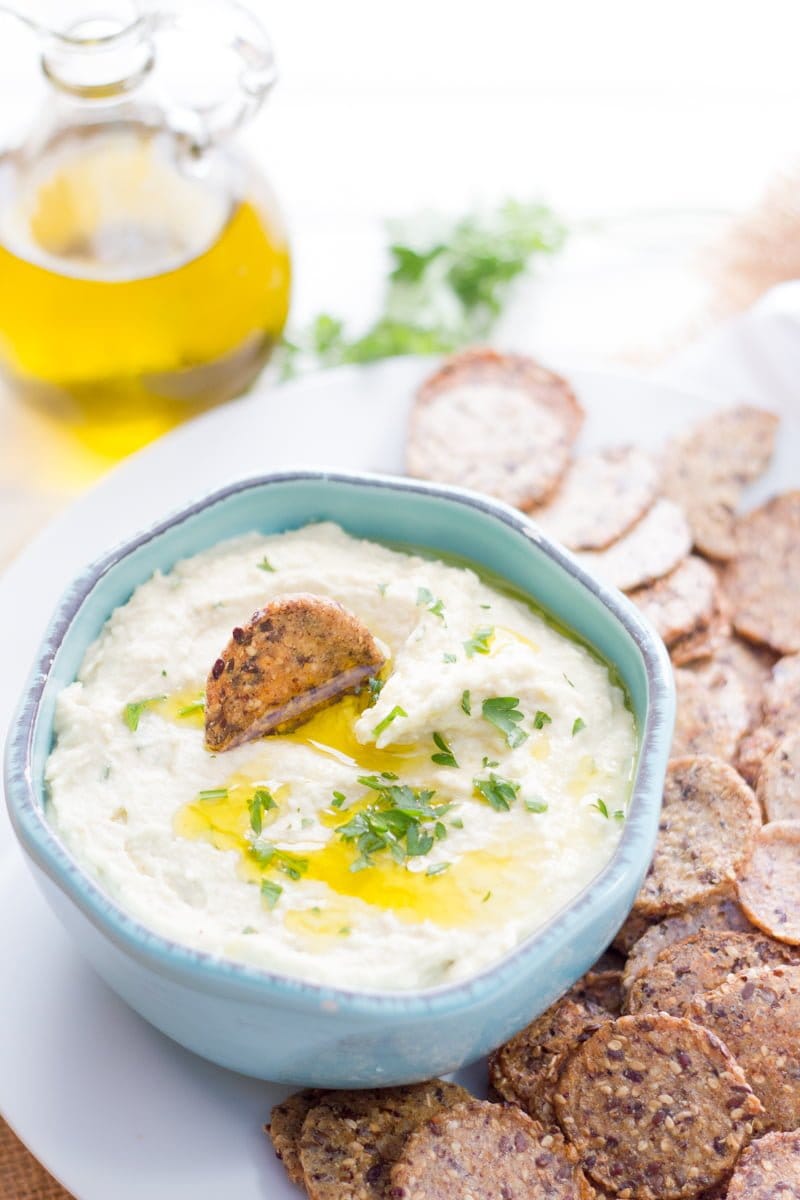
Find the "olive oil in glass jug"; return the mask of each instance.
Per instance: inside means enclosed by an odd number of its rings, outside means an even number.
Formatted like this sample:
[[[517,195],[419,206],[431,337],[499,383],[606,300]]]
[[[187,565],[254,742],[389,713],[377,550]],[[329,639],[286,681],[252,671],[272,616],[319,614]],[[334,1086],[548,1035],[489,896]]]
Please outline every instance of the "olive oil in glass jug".
[[[24,18],[38,36],[42,68],[50,86],[48,99],[22,145],[0,156],[0,364],[14,393],[44,412],[102,464],[117,459],[190,416],[240,393],[262,368],[283,328],[289,303],[290,257],[281,220],[267,183],[230,144],[231,134],[256,111],[275,78],[270,45],[260,25],[246,9],[227,0],[195,0],[135,5],[125,0],[61,0],[55,29]]]

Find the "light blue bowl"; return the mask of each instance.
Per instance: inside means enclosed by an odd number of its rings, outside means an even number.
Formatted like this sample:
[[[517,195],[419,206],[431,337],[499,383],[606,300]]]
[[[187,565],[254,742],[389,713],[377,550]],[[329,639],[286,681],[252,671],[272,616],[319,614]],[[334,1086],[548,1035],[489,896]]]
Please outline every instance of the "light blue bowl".
[[[478,1058],[524,1026],[578,978],[607,945],[626,916],[649,863],[656,838],[663,781],[674,721],[674,694],[670,664],[660,640],[623,597],[598,585],[520,513],[480,496],[455,489],[383,477],[299,472],[276,474],[232,486],[198,502],[112,552],[77,579],[58,606],[10,734],[6,752],[6,791],[12,823],[48,902],[96,971],[141,1015],[176,1041],[217,1063],[263,1079],[328,1087],[403,1083],[446,1073]],[[629,692],[642,740],[629,815],[613,859],[573,902],[494,966],[469,981],[413,992],[381,993],[317,986],[188,948],[150,931],[120,909],[78,865],[45,818],[44,769],[52,743],[55,698],[74,678],[86,651],[113,610],[154,572],[219,541],[254,529],[271,534],[322,519],[334,520],[356,535],[459,554],[501,575],[537,601],[614,663]]]

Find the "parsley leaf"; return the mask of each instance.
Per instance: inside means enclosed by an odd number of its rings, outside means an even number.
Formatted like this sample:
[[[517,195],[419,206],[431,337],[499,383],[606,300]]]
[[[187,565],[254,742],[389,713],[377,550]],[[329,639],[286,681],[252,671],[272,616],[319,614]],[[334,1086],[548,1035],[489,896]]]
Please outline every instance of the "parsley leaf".
[[[590,805],[590,807],[596,809],[604,818],[609,819],[610,815],[606,804],[602,798],[598,798],[595,802]]]
[[[574,722],[572,728],[572,736],[575,737],[577,733],[578,733],[586,727],[585,721],[581,717],[577,717]]]
[[[548,804],[544,801],[537,797],[533,798],[527,798],[524,800],[524,804],[527,811],[534,813],[542,813],[548,810]]]
[[[465,714],[469,716],[471,715],[471,696],[469,690],[463,690],[460,705]]]
[[[333,791],[333,798],[330,806],[336,809],[340,809],[345,802],[346,798],[345,794],[339,791]]]
[[[198,699],[180,708],[177,713],[178,718],[184,718],[193,715],[198,712],[204,710],[205,706],[205,696],[203,693]]]
[[[432,736],[434,742],[441,753],[436,753],[431,756],[432,761],[437,764],[443,766],[447,766],[458,767],[458,763],[450,746],[439,732],[434,732]]]
[[[198,799],[202,801],[207,801],[219,799],[228,799],[228,789],[224,787],[210,789],[203,790],[198,793]]]
[[[407,713],[401,706],[394,706],[388,715],[385,717],[374,727],[373,732],[376,738],[398,717],[408,717]]]
[[[138,728],[140,719],[143,712],[147,709],[166,700],[166,695],[159,695],[126,704],[122,711],[122,718],[129,729],[134,733]]]
[[[448,664],[455,663],[457,660],[456,655],[449,653],[444,653],[443,656],[443,662]]]
[[[264,556],[261,561],[257,564],[258,568],[269,573],[273,573],[277,570],[270,562],[268,558]]]
[[[268,811],[277,808],[277,804],[268,789],[259,787],[247,801],[250,818],[251,829],[257,836],[262,832],[263,822],[263,815]]]
[[[268,909],[274,908],[283,890],[282,886],[266,879],[261,881],[260,890],[263,901]]]
[[[534,719],[533,725],[536,730],[540,730],[544,728],[545,725],[552,723],[552,719],[547,713],[542,710],[537,710]]]
[[[386,850],[395,862],[402,864],[409,858],[427,854],[436,841],[446,837],[446,829],[440,818],[451,808],[448,803],[432,805],[434,792],[428,789],[414,789],[405,784],[387,782],[386,777],[373,775],[358,778],[360,783],[376,793],[375,800],[357,811],[348,821],[337,828],[337,835],[344,841],[354,843],[359,855],[350,866],[351,872],[357,872],[374,866],[374,855]]]
[[[309,859],[279,849],[270,843],[251,847],[250,856],[263,868],[275,867],[283,872],[291,879],[297,881],[308,870]]]
[[[366,684],[372,697],[376,700],[384,686],[385,681],[375,677],[369,677],[366,682]]]
[[[430,590],[424,587],[418,588],[416,604],[423,606],[434,615],[444,620],[444,614],[443,601],[432,594]]]
[[[481,627],[474,632],[471,638],[463,643],[467,656],[471,657],[477,654],[486,655],[490,653],[490,642],[494,635],[494,627]]]
[[[496,811],[510,811],[520,789],[519,783],[505,779],[490,772],[489,779],[473,778],[473,785],[475,789],[491,806]]]
[[[519,701],[517,697],[495,697],[484,700],[482,706],[482,716],[504,734],[508,746],[513,749],[519,746],[530,736],[518,726],[524,718],[524,714],[518,707]]]
[[[430,866],[426,871],[426,876],[435,876],[441,874],[447,870],[448,870],[451,864],[448,862],[444,862]]]

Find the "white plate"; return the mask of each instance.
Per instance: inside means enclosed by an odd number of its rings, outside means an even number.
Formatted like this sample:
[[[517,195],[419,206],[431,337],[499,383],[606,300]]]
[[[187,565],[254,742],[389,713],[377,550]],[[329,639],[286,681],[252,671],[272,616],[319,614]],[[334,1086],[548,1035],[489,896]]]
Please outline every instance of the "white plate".
[[[287,1092],[210,1066],[167,1040],[138,1018],[85,967],[33,887],[3,810],[0,814],[0,938],[3,984],[0,988],[0,1110],[43,1164],[80,1200],[216,1200],[227,1194],[242,1200],[297,1200],[260,1130],[272,1105]],[[365,369],[344,368],[250,397],[180,429],[122,465],[39,536],[0,581],[0,629],[5,630],[0,693],[0,731],[7,726],[45,624],[62,588],[90,558],[189,499],[232,480],[288,465],[402,471],[405,418],[412,387],[428,367],[419,361],[400,360]],[[632,441],[656,449],[671,432],[718,405],[719,401],[689,397],[636,377],[574,371],[570,375],[589,416],[582,441],[588,446]],[[757,495],[796,483],[796,464],[800,457],[800,415],[786,415],[777,460]],[[480,1089],[482,1070],[474,1067],[470,1081]]]

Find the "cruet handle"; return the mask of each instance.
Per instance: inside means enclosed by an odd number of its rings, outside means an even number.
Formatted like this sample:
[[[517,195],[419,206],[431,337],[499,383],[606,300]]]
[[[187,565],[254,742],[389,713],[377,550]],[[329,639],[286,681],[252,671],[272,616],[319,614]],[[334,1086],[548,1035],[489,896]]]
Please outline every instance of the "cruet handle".
[[[223,141],[256,114],[276,79],[276,69],[271,41],[259,20],[243,5],[233,0],[143,0],[138,8],[146,18],[156,45],[160,34],[180,33],[190,38],[206,40],[233,53],[240,64],[235,88],[226,96],[211,103],[188,104],[166,100],[166,115],[172,127],[187,138],[192,152],[199,154],[211,146]]]

